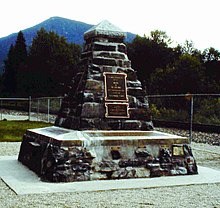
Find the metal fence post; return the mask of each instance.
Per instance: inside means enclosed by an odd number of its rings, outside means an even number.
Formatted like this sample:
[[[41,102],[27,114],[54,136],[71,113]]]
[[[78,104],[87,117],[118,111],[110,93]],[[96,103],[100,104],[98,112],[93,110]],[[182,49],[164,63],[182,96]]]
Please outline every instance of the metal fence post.
[[[48,97],[48,124],[50,121],[49,117],[50,115],[50,99]]]
[[[29,122],[31,119],[31,96],[29,96],[29,113],[28,118],[29,116]]]
[[[39,103],[40,105],[39,100],[38,98],[37,103],[37,116],[38,120],[37,118],[38,122],[40,120],[39,109]]]
[[[59,107],[61,107],[62,103],[62,99],[60,97],[59,99]]]
[[[193,106],[194,104],[193,95],[190,100],[191,101],[190,104],[190,144],[192,142],[192,138],[193,124]]]
[[[1,99],[1,121],[3,117],[2,114],[3,113],[2,108],[3,104],[2,106],[3,101]]]

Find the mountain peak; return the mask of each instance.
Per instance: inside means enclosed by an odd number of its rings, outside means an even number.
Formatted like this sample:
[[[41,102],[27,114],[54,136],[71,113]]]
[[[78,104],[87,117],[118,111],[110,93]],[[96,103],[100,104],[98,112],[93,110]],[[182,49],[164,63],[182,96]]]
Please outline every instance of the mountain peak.
[[[91,30],[93,26],[93,25],[78,21],[72,20],[57,16],[54,16],[36,25],[26,29],[22,31],[24,35],[26,42],[27,46],[30,46],[34,37],[36,36],[37,32],[38,31],[42,28],[43,28],[47,31],[53,31],[59,35],[60,36],[64,36],[68,42],[72,42],[73,43],[82,45],[84,43],[83,36],[85,32]],[[0,38],[0,73],[1,75],[3,69],[4,63],[4,61],[6,58],[11,44],[15,44],[16,39],[17,37],[17,33],[15,33],[3,38]],[[128,33],[127,39],[126,40],[127,42],[131,42],[135,36],[134,34]],[[102,23],[98,24],[100,29],[98,30],[101,30],[101,28],[107,28],[107,25],[110,25],[111,23],[110,24],[106,22],[107,23]],[[111,28],[116,28],[114,30],[123,32],[118,28],[115,25],[114,27],[111,25]]]

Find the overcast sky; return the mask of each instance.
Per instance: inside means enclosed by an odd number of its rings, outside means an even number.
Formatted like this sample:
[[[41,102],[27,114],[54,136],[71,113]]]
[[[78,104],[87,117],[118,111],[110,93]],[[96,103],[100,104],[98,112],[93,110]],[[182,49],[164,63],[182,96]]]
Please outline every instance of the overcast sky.
[[[0,4],[1,5],[0,14],[0,38],[35,25],[53,16],[58,16],[91,24],[97,24],[106,18],[108,20],[123,30],[142,35],[146,34],[148,36],[150,32],[156,29],[164,31],[170,36],[174,43],[184,43],[186,39],[194,42],[195,47],[201,50],[211,47],[220,50],[220,0],[2,0]]]

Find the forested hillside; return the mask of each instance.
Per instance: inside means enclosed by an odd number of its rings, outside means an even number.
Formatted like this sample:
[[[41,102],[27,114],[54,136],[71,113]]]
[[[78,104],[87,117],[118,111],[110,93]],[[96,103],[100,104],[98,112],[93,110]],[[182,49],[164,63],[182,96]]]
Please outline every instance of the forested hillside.
[[[93,25],[78,21],[68,19],[60,17],[52,17],[30,28],[28,28],[24,30],[22,30],[22,32],[26,41],[26,45],[29,47],[31,44],[33,39],[41,28],[44,28],[47,32],[52,31],[56,33],[60,36],[64,36],[66,39],[68,43],[73,43],[77,44],[82,45],[84,41],[83,39],[83,35],[85,31],[86,31],[93,26]],[[4,65],[4,60],[5,60],[11,45],[11,44],[15,44],[16,39],[18,34],[16,33],[15,33],[3,38],[0,38],[0,74],[2,73]],[[134,38],[135,36],[136,35],[128,32],[127,35],[126,42],[131,42]]]
[[[81,52],[81,46],[73,43],[68,43],[64,37],[60,36],[54,32],[48,32],[42,28],[37,33],[36,37],[33,39],[32,44],[28,51],[26,45],[24,36],[22,32],[19,31],[15,45],[11,45],[4,67],[4,72],[2,76],[1,93],[2,96],[26,96],[31,95],[35,97],[38,96],[54,96],[61,95],[64,83],[70,81],[76,72]]]
[[[132,67],[136,70],[139,78],[142,82],[143,87],[146,89],[148,94],[161,94],[184,93],[220,93],[220,52],[213,48],[208,48],[201,52],[194,47],[192,42],[186,41],[184,45],[179,45],[175,47],[171,47],[171,40],[165,32],[156,30],[151,32],[149,37],[143,37],[137,36],[131,43],[127,43],[128,49],[128,55],[132,63]],[[81,46],[73,43],[69,43],[65,37],[61,36],[54,32],[47,32],[43,27],[37,33],[28,50],[25,38],[23,33],[19,31],[15,44],[11,46],[4,64],[4,73],[1,78],[1,96],[58,96],[63,94],[63,86],[76,74],[81,52]]]

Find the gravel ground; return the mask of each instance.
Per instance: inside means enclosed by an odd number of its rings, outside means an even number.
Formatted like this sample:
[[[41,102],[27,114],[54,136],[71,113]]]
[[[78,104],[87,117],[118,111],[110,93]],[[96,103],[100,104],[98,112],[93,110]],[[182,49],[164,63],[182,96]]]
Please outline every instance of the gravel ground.
[[[195,185],[187,186],[171,187],[125,190],[107,191],[76,193],[66,193],[46,194],[24,195],[16,195],[1,179],[0,182],[0,208],[26,208],[39,207],[37,208],[52,207],[54,208],[59,207],[63,208],[78,207],[102,207],[100,208],[109,207],[141,207],[171,207],[175,208],[178,207],[186,207],[195,208],[201,207],[220,208],[220,184]],[[198,137],[206,138],[206,143],[199,143],[193,142],[192,144],[193,152],[198,164],[220,170],[220,146],[209,145],[210,141],[214,137],[218,139],[220,135],[212,134],[208,134],[199,132],[195,132],[193,136],[194,137],[193,141],[200,141],[201,138],[195,138]],[[20,144],[19,142],[13,143],[8,143],[4,142],[0,144],[0,156],[9,155],[18,155]],[[174,129],[156,129],[158,130],[181,135],[186,135],[187,132]]]

